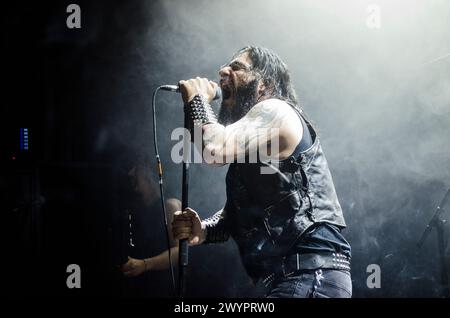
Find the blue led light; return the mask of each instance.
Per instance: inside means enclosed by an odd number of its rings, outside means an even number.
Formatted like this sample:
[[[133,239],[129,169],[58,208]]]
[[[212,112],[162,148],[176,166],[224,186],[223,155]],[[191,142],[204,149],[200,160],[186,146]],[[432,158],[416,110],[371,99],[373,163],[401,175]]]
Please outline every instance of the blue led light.
[[[28,151],[29,149],[29,132],[28,128],[20,128],[20,150],[23,150]]]

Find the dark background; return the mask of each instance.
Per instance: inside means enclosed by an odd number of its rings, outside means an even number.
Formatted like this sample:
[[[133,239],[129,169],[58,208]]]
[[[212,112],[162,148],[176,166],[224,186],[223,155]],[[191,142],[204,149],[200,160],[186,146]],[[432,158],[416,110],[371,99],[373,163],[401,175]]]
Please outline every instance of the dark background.
[[[381,29],[369,29],[366,24],[368,1],[202,1],[132,1],[76,1],[81,8],[81,29],[68,29],[66,8],[70,1],[22,2],[2,5],[2,101],[0,120],[0,183],[4,286],[13,295],[99,295],[125,296],[122,279],[114,268],[119,241],[114,226],[121,214],[122,167],[138,152],[153,156],[151,113],[151,94],[157,86],[200,75],[217,80],[217,70],[240,48],[249,44],[267,46],[279,53],[289,66],[303,107],[318,127],[348,225],[345,235],[353,247],[353,280],[355,297],[437,297],[441,296],[435,232],[430,236],[421,250],[415,244],[450,184],[450,46],[450,4],[446,1],[376,1],[381,9]],[[231,297],[258,296],[261,290],[252,287],[241,265],[234,241],[223,245],[192,248],[188,294],[194,297]],[[172,163],[169,152],[176,142],[169,138],[173,129],[182,126],[182,107],[179,95],[162,92],[158,100],[158,135],[166,176],[166,197],[181,197],[181,165]],[[225,169],[194,164],[191,173],[190,205],[205,217],[221,208],[225,201],[224,182]],[[74,262],[82,268],[82,289],[69,291],[66,286],[66,267]],[[368,264],[381,265],[381,289],[369,289],[366,285]],[[19,150],[19,128],[30,128],[30,151]]]

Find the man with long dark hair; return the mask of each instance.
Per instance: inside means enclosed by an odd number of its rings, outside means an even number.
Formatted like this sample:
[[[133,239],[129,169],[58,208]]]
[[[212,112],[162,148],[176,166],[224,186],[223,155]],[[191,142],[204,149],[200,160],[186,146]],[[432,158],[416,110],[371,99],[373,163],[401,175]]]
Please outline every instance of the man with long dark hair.
[[[223,209],[202,222],[197,213],[190,208],[174,213],[173,234],[176,239],[188,239],[191,245],[224,242],[231,236],[237,243],[245,269],[254,281],[262,280],[268,288],[267,297],[351,297],[352,289],[350,270],[351,248],[340,232],[346,226],[325,156],[315,130],[299,105],[285,63],[273,52],[265,48],[249,46],[242,49],[219,72],[223,98],[218,121],[209,104],[215,94],[217,84],[204,78],[190,79],[179,83],[192,128],[201,130],[204,160],[212,164],[230,164],[226,179],[227,200]],[[270,148],[269,156],[263,156],[260,150]]]

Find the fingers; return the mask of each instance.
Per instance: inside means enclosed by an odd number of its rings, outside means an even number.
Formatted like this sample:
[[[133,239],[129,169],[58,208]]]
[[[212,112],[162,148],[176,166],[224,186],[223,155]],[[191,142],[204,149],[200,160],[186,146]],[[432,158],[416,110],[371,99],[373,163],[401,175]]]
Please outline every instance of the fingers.
[[[182,96],[184,102],[190,102],[195,95],[199,94],[205,96],[210,102],[214,98],[216,89],[218,85],[206,78],[197,77],[192,79],[179,81],[179,85]]]
[[[173,229],[173,233],[175,237],[180,234],[190,234],[192,231],[192,226],[186,226],[184,227],[174,227]]]
[[[132,271],[131,270],[129,271],[123,272],[123,275],[126,277],[132,277],[137,275]]]
[[[189,219],[191,218],[187,215],[187,212],[186,214],[187,209],[184,211],[178,211],[174,212],[174,221],[176,220],[180,220]]]
[[[172,226],[173,228],[186,227],[191,227],[193,223],[192,222],[189,218],[189,220],[182,219],[184,220],[179,220],[175,222],[172,222]]]
[[[173,224],[174,224],[179,221],[183,221],[192,220],[193,217],[197,217],[197,213],[192,209],[188,207],[183,211],[176,211],[174,214],[174,219]]]
[[[173,235],[176,240],[187,239],[192,235],[192,227],[190,226],[188,227],[178,227],[173,229]]]
[[[191,221],[193,217],[197,217],[197,212],[192,209],[188,207],[184,210],[184,215],[190,219]]]
[[[123,271],[127,271],[132,269],[133,268],[133,264],[129,256],[129,260],[126,263],[121,266],[121,270]]]
[[[192,208],[187,208],[183,211],[176,211],[174,214],[174,219],[172,223],[172,230],[173,236],[175,240],[189,239],[189,240],[193,241],[193,244],[198,241],[198,236],[196,239],[192,236],[193,228],[193,223],[196,217],[198,219],[198,215]]]
[[[131,271],[123,272],[123,274],[124,276],[129,278],[130,277],[135,277],[140,275],[140,273],[135,270],[129,270]]]
[[[132,258],[128,256],[128,260],[129,259],[125,264],[121,266],[121,270],[124,276],[127,277],[134,277],[139,275],[140,273],[139,267],[137,263],[138,260]]]
[[[215,84],[216,86],[218,85],[214,82],[207,79],[207,78],[206,78],[197,77],[186,80],[181,80],[177,83],[180,87],[190,85],[199,85],[203,83],[208,83],[211,85]]]
[[[209,83],[214,89],[215,91],[217,89],[218,85],[219,84],[213,81],[209,81]]]
[[[200,240],[199,236],[190,236],[189,239],[189,243],[190,245],[194,245],[198,244]]]

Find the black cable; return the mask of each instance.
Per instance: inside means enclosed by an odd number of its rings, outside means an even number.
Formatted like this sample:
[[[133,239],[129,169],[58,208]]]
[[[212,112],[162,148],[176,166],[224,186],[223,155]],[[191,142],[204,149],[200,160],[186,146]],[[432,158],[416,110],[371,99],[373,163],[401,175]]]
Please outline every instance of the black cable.
[[[162,166],[159,154],[158,146],[157,141],[156,118],[156,110],[155,108],[157,91],[158,92],[162,86],[158,86],[155,90],[153,94],[152,103],[153,130],[153,134],[154,146],[156,157],[157,163],[157,167],[159,179],[160,193],[163,215],[167,240],[169,261],[173,292],[174,296],[176,295],[176,291],[174,271],[173,266],[171,252],[170,239],[166,212],[164,195],[163,182],[163,173]]]

